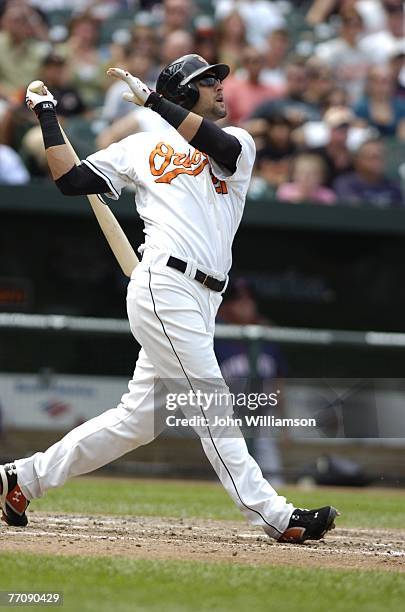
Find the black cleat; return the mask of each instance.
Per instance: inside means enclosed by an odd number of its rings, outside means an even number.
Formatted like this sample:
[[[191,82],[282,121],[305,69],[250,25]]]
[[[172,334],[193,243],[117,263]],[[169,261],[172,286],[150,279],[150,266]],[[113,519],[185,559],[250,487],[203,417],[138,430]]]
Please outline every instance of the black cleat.
[[[289,524],[286,530],[278,540],[278,542],[297,543],[302,543],[307,540],[320,540],[330,530],[335,528],[334,519],[341,514],[333,506],[328,506],[317,509],[309,510],[296,508],[293,512],[290,519]]]
[[[25,512],[29,504],[29,502],[23,494],[17,482],[17,472],[15,464],[11,463],[12,464],[0,465],[0,505],[2,512],[1,518],[8,526],[23,527],[27,526],[28,520]]]

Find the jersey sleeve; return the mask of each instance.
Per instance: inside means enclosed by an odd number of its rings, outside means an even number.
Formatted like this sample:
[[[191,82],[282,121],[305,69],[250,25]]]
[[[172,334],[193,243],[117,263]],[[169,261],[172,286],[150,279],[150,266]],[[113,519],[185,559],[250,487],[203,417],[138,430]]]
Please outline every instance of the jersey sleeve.
[[[136,143],[133,135],[128,137],[117,143],[112,144],[107,148],[90,155],[85,159],[81,161],[96,174],[105,180],[111,190],[105,194],[109,197],[116,200],[120,197],[122,189],[126,186],[135,182],[135,171],[131,164],[131,160],[134,154]]]
[[[249,183],[255,159],[256,149],[254,141],[251,135],[245,130],[241,128],[231,126],[224,128],[224,131],[236,137],[240,141],[241,149],[236,165],[236,170],[233,174],[226,168],[218,164],[210,157],[210,161],[213,171],[216,177],[221,180],[225,180],[228,182],[238,182]]]

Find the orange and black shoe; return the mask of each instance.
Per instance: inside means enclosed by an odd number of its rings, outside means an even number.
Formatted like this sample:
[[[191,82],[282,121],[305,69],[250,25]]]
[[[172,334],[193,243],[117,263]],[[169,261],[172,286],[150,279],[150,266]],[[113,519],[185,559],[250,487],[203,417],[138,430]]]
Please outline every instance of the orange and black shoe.
[[[2,512],[2,520],[10,526],[21,527],[25,527],[28,522],[26,512],[29,502],[23,494],[17,482],[17,472],[15,464],[11,463],[10,464],[0,465],[0,504]]]
[[[302,543],[307,540],[320,540],[330,530],[335,528],[335,518],[341,514],[333,506],[328,506],[317,509],[308,510],[296,508],[293,512],[290,518],[289,524],[287,528],[278,540],[278,542],[287,543]]]

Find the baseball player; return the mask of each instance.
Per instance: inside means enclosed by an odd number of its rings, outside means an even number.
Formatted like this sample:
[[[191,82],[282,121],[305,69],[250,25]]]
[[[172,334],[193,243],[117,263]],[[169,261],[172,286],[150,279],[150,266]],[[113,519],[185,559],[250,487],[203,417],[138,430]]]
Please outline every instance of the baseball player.
[[[199,389],[227,392],[213,349],[215,317],[227,282],[233,239],[241,219],[255,155],[254,141],[244,129],[233,127],[220,128],[215,123],[227,115],[222,82],[229,73],[229,66],[222,64],[209,65],[201,56],[191,54],[181,57],[166,67],[159,76],[155,93],[134,76],[118,68],[109,69],[108,74],[127,83],[129,91],[123,95],[127,101],[149,108],[165,120],[156,131],[136,134],[91,155],[77,167],[61,133],[55,110],[56,101],[49,91],[44,97],[27,90],[27,104],[36,113],[42,130],[49,168],[56,185],[65,195],[103,194],[117,200],[126,185],[134,185],[137,210],[144,222],[145,241],[139,250],[143,258],[132,274],[127,293],[127,310],[132,333],[141,346],[133,377],[118,406],[79,426],[47,450],[0,467],[0,500],[5,522],[13,526],[26,526],[26,509],[31,500],[42,496],[48,489],[61,486],[71,477],[90,472],[150,441],[160,433],[162,421],[157,416],[167,414],[167,394],[190,391],[196,396]],[[226,490],[251,524],[262,527],[269,536],[279,541],[300,542],[309,539],[320,539],[333,525],[338,512],[330,506],[312,510],[297,509],[273,489],[248,451],[239,430],[230,436],[222,426],[214,427],[202,420],[198,430],[204,451]],[[228,402],[216,399],[210,409],[220,416],[231,416],[232,409]],[[185,417],[204,417],[203,407],[198,403],[182,407]]]

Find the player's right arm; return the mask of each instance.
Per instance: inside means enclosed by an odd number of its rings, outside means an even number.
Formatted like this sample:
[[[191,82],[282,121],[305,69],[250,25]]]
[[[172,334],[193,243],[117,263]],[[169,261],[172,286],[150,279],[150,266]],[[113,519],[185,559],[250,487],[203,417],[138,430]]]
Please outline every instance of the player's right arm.
[[[84,164],[76,166],[74,158],[70,149],[65,143],[56,114],[55,108],[57,103],[53,96],[47,89],[47,95],[42,95],[32,92],[28,87],[26,97],[27,106],[34,111],[39,121],[42,131],[47,160],[53,180],[61,192],[65,195],[83,195],[108,193],[110,188],[105,180]]]

